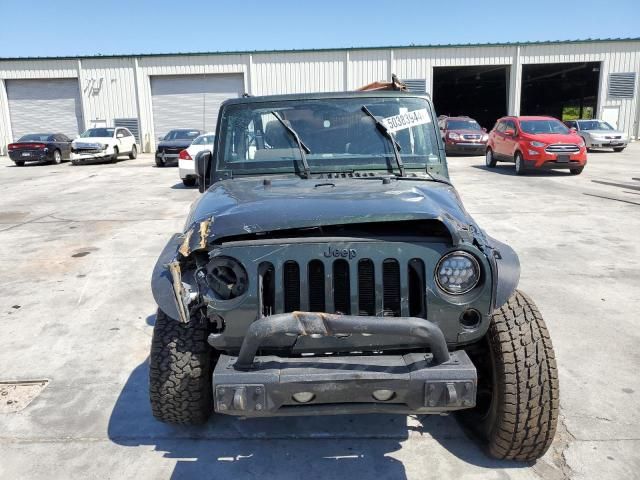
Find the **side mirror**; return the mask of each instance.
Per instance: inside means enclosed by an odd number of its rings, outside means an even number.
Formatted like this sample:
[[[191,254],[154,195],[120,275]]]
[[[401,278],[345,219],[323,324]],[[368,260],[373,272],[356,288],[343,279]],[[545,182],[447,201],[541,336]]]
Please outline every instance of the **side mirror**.
[[[195,172],[198,179],[198,188],[201,194],[208,189],[209,184],[208,180],[211,162],[212,160],[212,152],[204,150],[198,153],[196,156],[194,164]]]

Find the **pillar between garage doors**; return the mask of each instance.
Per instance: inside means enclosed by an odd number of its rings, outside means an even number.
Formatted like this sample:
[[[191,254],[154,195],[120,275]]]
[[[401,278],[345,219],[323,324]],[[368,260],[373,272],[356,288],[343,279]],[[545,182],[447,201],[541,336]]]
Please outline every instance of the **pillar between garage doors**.
[[[516,46],[515,49],[512,62],[510,69],[508,96],[509,94],[508,103],[508,114],[514,116],[520,115],[520,109],[522,89],[522,68],[520,46]]]

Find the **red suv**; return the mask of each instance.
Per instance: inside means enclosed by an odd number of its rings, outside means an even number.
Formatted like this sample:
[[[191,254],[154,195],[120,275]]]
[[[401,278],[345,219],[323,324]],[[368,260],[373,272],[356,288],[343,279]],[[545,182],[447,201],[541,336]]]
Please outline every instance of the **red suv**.
[[[587,161],[587,154],[585,144],[582,138],[555,118],[539,116],[522,116],[500,118],[489,135],[486,151],[486,165],[490,168],[495,167],[497,161],[515,162],[516,174],[521,175],[529,169],[569,169],[572,174],[576,175],[582,172]]]
[[[445,146],[446,154],[462,154],[481,155],[485,153],[488,136],[485,128],[483,128],[472,118],[465,116],[451,117],[441,116],[438,120],[439,127]]]

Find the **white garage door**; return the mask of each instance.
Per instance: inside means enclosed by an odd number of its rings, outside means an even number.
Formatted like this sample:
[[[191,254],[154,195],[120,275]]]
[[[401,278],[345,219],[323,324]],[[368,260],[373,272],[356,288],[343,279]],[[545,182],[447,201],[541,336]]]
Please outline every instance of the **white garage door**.
[[[77,79],[32,79],[28,80],[7,80],[6,85],[11,123],[13,138],[15,140],[28,133],[54,132],[63,133],[72,138],[80,133],[83,123],[80,93]]]
[[[151,77],[151,87],[155,137],[163,136],[170,130],[176,128],[191,128],[206,131],[214,131],[216,126],[218,111],[221,103],[227,99],[240,96],[244,91],[244,83],[242,74],[217,75],[193,75],[159,76]]]

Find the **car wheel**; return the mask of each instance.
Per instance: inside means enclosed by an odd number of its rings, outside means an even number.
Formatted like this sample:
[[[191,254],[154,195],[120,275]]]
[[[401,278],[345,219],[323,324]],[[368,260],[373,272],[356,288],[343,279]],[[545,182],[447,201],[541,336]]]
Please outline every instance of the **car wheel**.
[[[163,159],[159,157],[156,157],[155,160],[156,165],[158,168],[162,168],[166,166],[166,165]]]
[[[613,151],[616,152],[621,152],[626,148],[624,147],[619,147],[617,148],[613,148]]]
[[[75,160],[71,160],[71,164],[75,166],[77,166],[81,163],[79,161]]]
[[[116,146],[115,148],[114,146],[113,153],[110,160],[112,163],[116,163],[118,159],[119,154],[119,150]]]
[[[137,157],[137,148],[135,144],[134,144],[130,153],[129,154],[129,159],[136,159]]]
[[[485,155],[485,163],[488,168],[493,168],[496,166],[497,162],[493,154],[493,152],[491,148],[487,148]]]
[[[183,184],[187,187],[193,187],[196,185],[197,181],[197,179],[193,177],[187,177],[182,179]]]
[[[578,167],[580,168],[576,168],[570,169],[570,173],[573,175],[578,175],[582,173],[584,169],[584,167]]]
[[[524,175],[525,173],[524,160],[522,155],[520,152],[516,152],[515,157],[515,169],[516,175]]]
[[[150,357],[149,390],[152,412],[155,418],[165,422],[181,424],[200,424],[207,421],[213,409],[211,378],[216,359],[215,350],[206,342],[209,333],[208,322],[194,319],[185,324],[169,317],[162,311],[158,310],[153,334]]]
[[[21,167],[25,165],[25,162],[23,161],[14,161],[15,165]]]
[[[467,352],[478,370],[478,388],[476,406],[472,409],[460,411],[457,418],[480,439],[494,458],[533,461],[543,456],[553,441],[556,430],[559,410],[559,387],[557,367],[552,343],[543,318],[532,300],[522,292],[516,290],[507,303],[493,313],[488,331],[482,341],[467,348]]]
[[[53,153],[53,163],[56,164],[61,164],[62,162],[62,156],[60,151],[59,150],[55,150]]]

